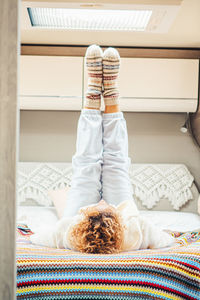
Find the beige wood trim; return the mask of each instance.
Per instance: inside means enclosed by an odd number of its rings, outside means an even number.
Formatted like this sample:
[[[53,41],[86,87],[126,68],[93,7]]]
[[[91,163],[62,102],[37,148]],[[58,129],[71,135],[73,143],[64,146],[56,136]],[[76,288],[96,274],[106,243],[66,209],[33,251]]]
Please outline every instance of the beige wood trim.
[[[102,4],[106,3],[107,4],[130,4],[149,5],[179,5],[181,4],[183,0],[100,0],[102,1],[96,0],[89,1],[81,0],[72,0],[74,1],[66,0],[59,0],[59,2],[65,3],[69,2],[82,3],[90,3],[88,4],[95,3],[93,4],[101,2]],[[42,0],[42,2],[55,2],[55,0]],[[23,0],[23,2],[30,2],[30,0]],[[41,2],[41,0],[34,0],[34,2]]]
[[[0,35],[1,39],[0,48],[0,68],[1,72],[0,81],[0,220],[1,224],[0,235],[0,299],[10,299],[8,300],[16,299],[16,275],[15,252],[15,232],[16,222],[15,217],[16,195],[16,145],[17,141],[16,134],[18,128],[17,123],[17,66],[19,50],[18,33],[18,17],[19,1],[13,0],[0,0]]]
[[[192,59],[200,59],[200,49],[175,49],[153,48],[137,48],[115,47],[119,52],[121,57],[127,57],[150,58],[171,58]],[[59,45],[55,46],[41,45],[25,45],[21,44],[21,55],[31,55],[54,56],[84,56],[86,51],[87,46],[69,46]],[[102,47],[103,51],[106,47]]]

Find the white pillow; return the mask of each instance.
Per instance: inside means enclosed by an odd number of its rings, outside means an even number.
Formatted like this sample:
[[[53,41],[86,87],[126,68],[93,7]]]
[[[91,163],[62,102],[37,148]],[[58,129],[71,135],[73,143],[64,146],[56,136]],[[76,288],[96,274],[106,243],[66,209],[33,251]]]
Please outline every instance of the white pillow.
[[[48,193],[49,198],[50,198],[54,205],[57,212],[58,217],[60,218],[62,217],[64,212],[65,206],[67,206],[67,201],[68,193],[70,189],[69,185],[68,187],[63,188],[61,189],[49,190]]]

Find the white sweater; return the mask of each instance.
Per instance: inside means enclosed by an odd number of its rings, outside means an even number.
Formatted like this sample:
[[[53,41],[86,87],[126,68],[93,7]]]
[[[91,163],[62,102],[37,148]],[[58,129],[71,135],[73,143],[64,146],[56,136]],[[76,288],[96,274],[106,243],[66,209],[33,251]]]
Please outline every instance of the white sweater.
[[[140,215],[138,210],[136,206],[133,201],[124,201],[116,207],[120,213],[123,221],[124,229],[124,238],[123,251],[128,251],[133,250],[153,248],[161,248],[169,246],[174,243],[174,238],[170,235],[156,226],[145,218]],[[57,222],[56,226],[51,228],[49,227],[44,227],[38,228],[38,232],[37,232],[30,237],[30,239],[34,244],[38,244],[44,246],[56,248],[60,248],[71,249],[75,250],[70,243],[68,235],[70,228],[82,220],[83,216],[82,214],[71,217],[63,218]]]

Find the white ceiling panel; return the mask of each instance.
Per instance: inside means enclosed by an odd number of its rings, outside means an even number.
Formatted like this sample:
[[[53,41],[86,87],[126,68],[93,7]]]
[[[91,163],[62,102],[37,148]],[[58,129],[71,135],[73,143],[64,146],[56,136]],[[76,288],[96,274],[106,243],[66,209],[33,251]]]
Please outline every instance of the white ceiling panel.
[[[86,30],[58,29],[34,27],[31,24],[28,12],[26,7],[58,7],[62,8],[69,7],[71,2],[66,0],[60,1],[45,1],[41,2],[36,0],[34,1],[21,1],[21,43],[26,44],[40,44],[63,45],[89,45],[95,43],[107,46],[127,46],[150,47],[175,47],[198,48],[200,47],[200,19],[199,15],[200,9],[200,0],[140,0],[128,0],[123,1],[121,0],[110,0],[92,1],[88,2],[80,0],[79,1],[75,0],[73,2],[74,7],[81,7],[84,9],[92,8],[96,10],[101,9],[120,8],[122,5],[131,7],[135,6],[141,9],[154,6],[161,9],[164,5],[169,7],[173,10],[174,5],[179,6],[178,11],[174,14],[173,18],[167,15],[165,19],[165,30],[163,30],[162,26],[164,26],[163,16],[154,20],[149,26],[147,31],[132,31],[102,30]],[[153,30],[157,23],[161,22],[161,26],[162,30]]]

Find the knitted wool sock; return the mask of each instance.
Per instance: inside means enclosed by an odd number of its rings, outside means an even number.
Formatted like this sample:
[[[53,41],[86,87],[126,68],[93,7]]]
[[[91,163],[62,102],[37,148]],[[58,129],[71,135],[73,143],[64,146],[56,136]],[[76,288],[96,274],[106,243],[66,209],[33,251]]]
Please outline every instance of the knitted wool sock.
[[[101,101],[102,80],[102,58],[103,52],[101,48],[97,45],[92,45],[87,48],[87,50],[85,55],[86,61],[86,65],[88,72],[88,86],[85,97],[85,102],[84,106],[90,108],[96,109],[100,109]]]
[[[119,72],[120,60],[120,56],[118,52],[115,48],[109,47],[104,51],[103,56],[103,89],[104,87],[103,93],[104,101],[106,106],[119,104],[119,92],[117,84],[117,80]]]

